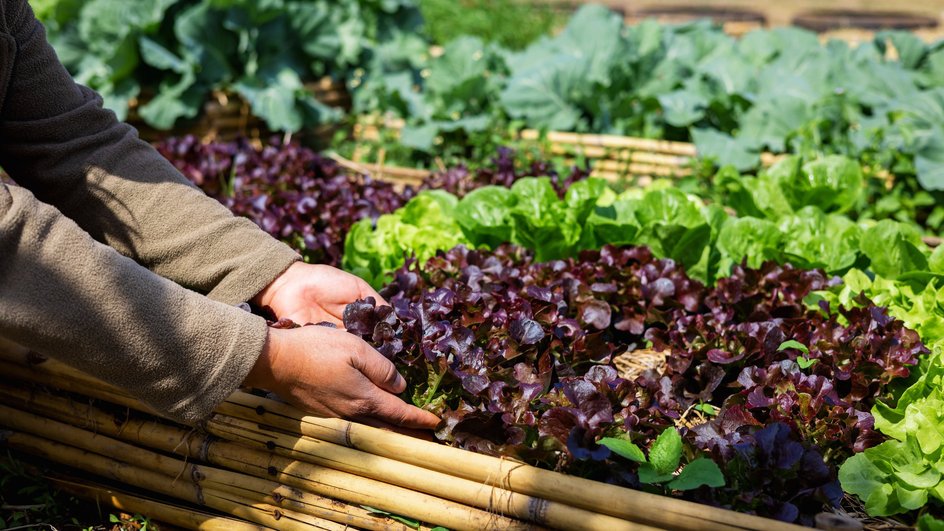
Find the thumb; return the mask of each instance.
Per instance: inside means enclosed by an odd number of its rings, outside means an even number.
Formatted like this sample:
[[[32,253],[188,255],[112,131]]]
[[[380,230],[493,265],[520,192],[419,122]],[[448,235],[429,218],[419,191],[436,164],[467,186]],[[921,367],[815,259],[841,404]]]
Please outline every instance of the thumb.
[[[402,393],[406,388],[406,381],[399,373],[393,363],[371,347],[365,343],[359,354],[352,357],[352,365],[369,379],[373,384],[390,393],[397,394]]]

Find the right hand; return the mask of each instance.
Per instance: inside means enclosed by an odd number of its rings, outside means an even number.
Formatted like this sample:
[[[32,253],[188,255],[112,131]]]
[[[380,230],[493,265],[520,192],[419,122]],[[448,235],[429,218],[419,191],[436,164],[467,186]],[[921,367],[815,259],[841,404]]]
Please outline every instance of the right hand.
[[[281,398],[306,411],[325,417],[341,417],[376,426],[392,425],[403,428],[434,429],[441,420],[433,414],[406,403],[396,396],[406,388],[406,382],[390,361],[361,339],[344,331],[323,326],[306,326],[292,329],[269,329],[265,347],[257,362],[245,380],[244,385],[262,388],[274,392]]]

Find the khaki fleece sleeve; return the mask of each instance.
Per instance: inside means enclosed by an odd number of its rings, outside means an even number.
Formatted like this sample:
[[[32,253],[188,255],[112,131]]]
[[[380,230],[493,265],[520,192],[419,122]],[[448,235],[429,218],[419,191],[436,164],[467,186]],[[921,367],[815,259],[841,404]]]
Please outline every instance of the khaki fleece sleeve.
[[[5,0],[6,23],[16,42],[17,51],[4,104],[0,114],[0,165],[21,185],[33,191],[37,198],[58,208],[95,238],[158,274],[221,301],[233,304],[249,300],[299,257],[290,248],[269,236],[247,219],[234,217],[225,207],[204,195],[148,144],[140,140],[132,127],[118,122],[112,112],[102,109],[102,100],[96,93],[75,83],[59,61],[46,39],[44,27],[37,21],[25,0]]]
[[[185,422],[201,421],[244,380],[265,344],[266,326],[264,319],[227,304],[211,300],[159,276],[96,241],[73,222],[23,188],[0,184],[0,335],[55,358],[135,394],[158,411]]]

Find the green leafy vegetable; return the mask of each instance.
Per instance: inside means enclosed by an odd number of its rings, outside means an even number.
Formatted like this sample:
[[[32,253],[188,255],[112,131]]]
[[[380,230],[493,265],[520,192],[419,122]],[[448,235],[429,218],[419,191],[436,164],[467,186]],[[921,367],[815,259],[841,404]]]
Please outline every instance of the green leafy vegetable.
[[[894,279],[906,273],[914,271],[928,271],[929,267],[928,259],[919,247],[923,246],[919,231],[911,226],[889,220],[883,220],[865,231],[862,237],[862,249],[864,253],[871,261],[871,269],[879,275],[887,278]]]
[[[777,350],[782,351],[786,349],[795,349],[800,351],[804,354],[809,354],[809,350],[806,346],[799,342],[793,339],[784,341],[780,344]]]
[[[664,484],[665,489],[683,491],[692,490],[702,486],[720,487],[725,485],[724,477],[718,465],[711,458],[699,457],[689,462],[677,473],[683,453],[683,440],[675,427],[668,427],[655,440],[650,447],[648,460],[639,447],[625,439],[606,437],[599,440],[598,444],[606,447],[616,454],[626,459],[640,464],[637,472],[639,480],[642,484],[655,485]]]
[[[606,437],[599,440],[598,444],[602,445],[608,448],[614,453],[631,461],[642,463],[646,462],[646,458],[643,452],[638,446],[627,440],[623,439]]]
[[[352,227],[345,241],[345,250],[342,264],[344,268],[362,277],[375,286],[383,285],[391,272],[403,264],[406,252],[414,253],[419,260],[424,261],[435,255],[437,250],[451,248],[461,243],[470,244],[450,214],[456,207],[457,199],[450,194],[438,191],[428,191],[420,194],[401,209],[393,213],[380,216],[373,228],[370,219],[361,220]]]
[[[684,467],[676,478],[667,484],[667,488],[674,490],[691,490],[701,486],[716,487],[721,487],[725,485],[724,477],[719,467],[713,460],[706,458],[697,458],[689,463]]]
[[[673,428],[669,428],[662,432],[654,442],[649,452],[649,462],[657,473],[662,475],[674,473],[678,467],[682,454],[682,440],[677,430]]]

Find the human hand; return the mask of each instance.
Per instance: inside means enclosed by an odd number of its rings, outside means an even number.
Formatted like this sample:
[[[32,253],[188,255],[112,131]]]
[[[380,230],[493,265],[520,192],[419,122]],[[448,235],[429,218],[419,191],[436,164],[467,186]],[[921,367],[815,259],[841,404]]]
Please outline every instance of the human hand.
[[[251,300],[257,306],[270,308],[277,319],[286,318],[300,324],[328,322],[341,326],[344,308],[355,300],[373,297],[381,304],[387,304],[369,284],[359,277],[330,266],[309,264],[296,262]]]
[[[393,364],[360,338],[343,331],[323,326],[308,326],[294,329],[269,329],[265,348],[244,382],[247,386],[259,387],[273,392],[283,399],[302,409],[321,416],[346,418],[379,427],[395,426],[404,428],[431,429],[438,425],[439,419],[431,413],[406,403],[396,396],[406,388],[406,383]]]

